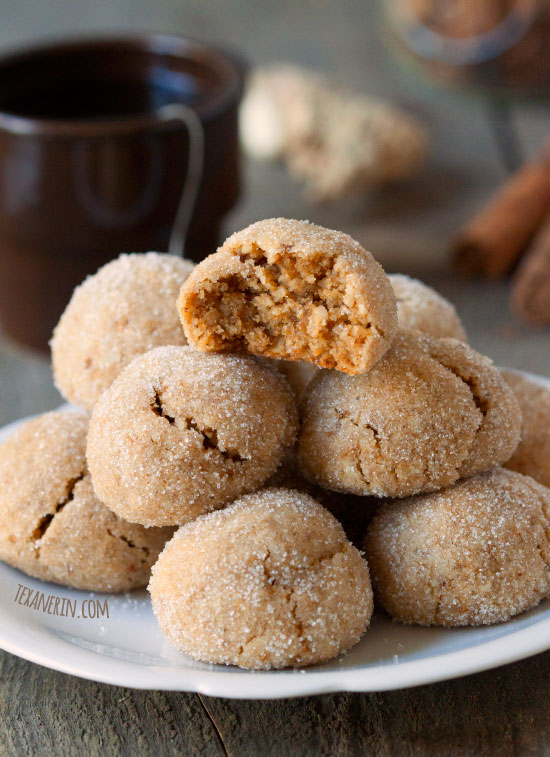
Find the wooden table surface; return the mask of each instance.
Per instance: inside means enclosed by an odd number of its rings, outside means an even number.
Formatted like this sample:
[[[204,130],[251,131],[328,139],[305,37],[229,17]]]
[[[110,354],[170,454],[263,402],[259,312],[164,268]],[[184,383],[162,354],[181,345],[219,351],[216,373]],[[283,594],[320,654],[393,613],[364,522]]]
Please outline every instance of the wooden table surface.
[[[343,0],[338,3],[282,0],[275,6],[248,0],[188,0],[116,0],[71,0],[4,2],[1,6],[0,46],[7,47],[39,37],[100,30],[143,29],[177,32],[214,40],[243,51],[251,62],[287,59],[325,69],[351,88],[391,97],[416,111],[427,122],[433,139],[429,163],[420,180],[399,189],[323,208],[310,207],[280,167],[246,165],[247,193],[227,221],[227,232],[259,218],[280,215],[305,218],[348,231],[370,248],[390,272],[400,270],[421,277],[455,302],[469,332],[472,345],[502,364],[550,375],[550,331],[529,329],[516,321],[507,310],[508,284],[464,281],[455,275],[448,266],[447,249],[450,235],[505,177],[514,151],[501,148],[502,113],[491,103],[450,94],[417,79],[393,62],[370,4]],[[0,652],[0,755],[54,754],[319,755],[550,755],[550,652],[494,671],[410,690],[376,694],[344,694],[277,701],[222,700],[193,694],[135,691],[85,681],[43,668]],[[61,401],[52,385],[48,360],[0,340],[0,425],[22,416],[54,408]],[[517,149],[524,156],[534,153],[550,130],[550,110],[543,104],[513,104],[508,111]]]

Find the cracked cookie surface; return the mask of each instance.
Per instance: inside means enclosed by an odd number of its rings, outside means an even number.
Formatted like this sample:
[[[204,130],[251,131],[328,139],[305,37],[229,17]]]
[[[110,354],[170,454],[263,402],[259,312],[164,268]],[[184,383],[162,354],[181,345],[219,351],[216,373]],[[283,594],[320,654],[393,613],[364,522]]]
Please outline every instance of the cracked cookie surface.
[[[148,529],[123,521],[98,500],[94,493],[86,464],[85,451],[89,417],[87,413],[76,411],[47,413],[22,425],[0,448],[0,510],[3,526],[0,536],[0,559],[34,577],[82,589],[110,592],[118,592],[147,585],[150,570],[165,542],[172,534],[172,529]]]
[[[368,626],[372,612],[372,594],[367,563],[347,539],[342,528],[332,515],[308,495],[287,489],[275,488],[245,496],[224,510],[203,516],[180,528],[166,546],[153,570],[149,588],[155,615],[164,634],[181,652],[203,662],[237,665],[244,668],[263,669],[308,665],[328,660],[355,644]]]
[[[302,423],[298,444],[298,458],[301,469],[312,481],[331,489],[357,494],[384,497],[400,497],[436,490],[453,483],[460,478],[494,467],[508,459],[519,442],[521,414],[512,392],[490,361],[455,339],[435,339],[417,332],[401,331],[387,355],[369,373],[351,377],[333,372],[320,372],[308,385],[302,398]]]
[[[51,342],[52,364],[56,386],[69,402],[90,409],[126,365],[136,356],[161,345],[181,345],[186,343],[179,319],[176,302],[181,286],[193,268],[193,263],[173,255],[152,253],[124,254],[104,266],[77,287],[54,332]]]
[[[509,459],[520,441],[522,416],[521,409],[513,392],[491,360],[464,344],[448,338],[436,339],[420,336],[418,342],[420,347],[463,382],[469,389],[475,404],[482,417],[472,446],[459,471],[460,477],[467,476],[482,472],[503,463]]]
[[[550,594],[550,491],[527,476],[501,468],[463,480],[441,492],[390,502],[381,508],[369,526],[365,546],[377,599],[394,618],[406,623],[446,626],[483,625],[504,621],[535,606]]]
[[[178,304],[184,330],[190,344],[202,351],[249,353],[266,357],[305,362],[354,374],[366,371],[379,360],[389,347],[397,326],[395,298],[387,277],[382,268],[361,245],[344,233],[330,230],[302,221],[280,218],[261,221],[229,237],[220,249],[197,266],[182,288]]]
[[[294,441],[297,429],[297,413],[294,396],[284,377],[260,360],[251,357],[199,353],[188,347],[160,347],[135,359],[122,373],[94,407],[90,426],[87,454],[94,487],[100,498],[120,516],[143,525],[180,525],[208,511],[220,508],[242,494],[257,489],[277,468],[286,450]]]

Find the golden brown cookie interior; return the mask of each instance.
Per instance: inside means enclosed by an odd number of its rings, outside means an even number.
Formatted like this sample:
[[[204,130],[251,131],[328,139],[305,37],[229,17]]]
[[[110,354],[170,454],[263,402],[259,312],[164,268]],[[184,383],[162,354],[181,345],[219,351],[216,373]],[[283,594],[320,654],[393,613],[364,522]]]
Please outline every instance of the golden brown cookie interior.
[[[292,242],[294,237],[283,223],[280,239],[274,222],[288,219],[275,219],[268,233],[234,235],[219,251],[201,264],[197,273],[182,290],[179,305],[184,329],[191,344],[201,350],[242,352],[289,360],[299,360],[354,374],[367,369],[383,354],[390,341],[382,348],[381,342],[393,333],[396,320],[395,304],[389,283],[382,270],[370,255],[349,237],[333,232],[337,243],[322,230],[305,223],[305,242]],[[342,255],[343,237],[353,246]]]

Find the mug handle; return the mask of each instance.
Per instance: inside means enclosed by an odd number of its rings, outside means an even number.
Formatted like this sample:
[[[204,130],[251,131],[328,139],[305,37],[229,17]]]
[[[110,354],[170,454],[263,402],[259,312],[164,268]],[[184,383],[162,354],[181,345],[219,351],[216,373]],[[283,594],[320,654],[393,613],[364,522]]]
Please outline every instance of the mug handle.
[[[183,104],[169,104],[158,110],[157,117],[164,122],[180,121],[186,127],[189,139],[188,166],[183,188],[169,240],[168,253],[184,257],[185,249],[189,227],[196,204],[204,167],[204,130],[199,117],[193,109]]]

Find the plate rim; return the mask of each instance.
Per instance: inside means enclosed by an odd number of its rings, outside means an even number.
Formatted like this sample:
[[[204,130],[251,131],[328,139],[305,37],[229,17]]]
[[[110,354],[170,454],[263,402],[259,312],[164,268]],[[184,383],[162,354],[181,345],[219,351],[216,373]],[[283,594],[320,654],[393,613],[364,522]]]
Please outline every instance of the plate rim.
[[[100,653],[70,645],[61,639],[52,640],[51,646],[68,647],[86,663],[77,669],[62,658],[24,649],[6,639],[5,635],[0,636],[0,647],[7,652],[44,667],[91,681],[140,690],[157,690],[186,692],[233,699],[275,699],[343,692],[370,693],[403,689],[459,678],[514,663],[550,649],[550,618],[543,618],[528,627],[468,648],[399,663],[374,664],[339,670],[318,670],[314,668],[288,669],[277,671],[244,671],[228,666],[227,670],[166,669],[174,674],[167,675],[153,666],[140,668],[138,674],[132,662],[109,657],[109,666],[93,668],[94,655],[106,658]]]

